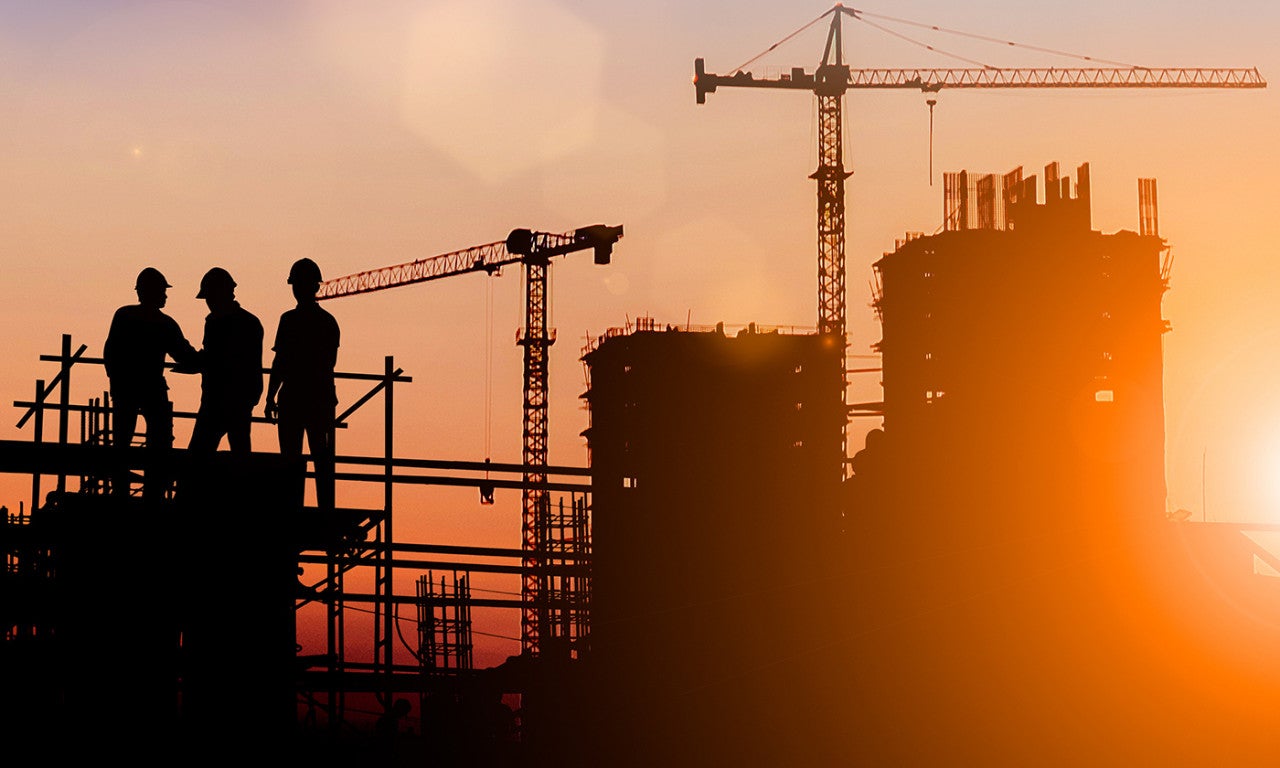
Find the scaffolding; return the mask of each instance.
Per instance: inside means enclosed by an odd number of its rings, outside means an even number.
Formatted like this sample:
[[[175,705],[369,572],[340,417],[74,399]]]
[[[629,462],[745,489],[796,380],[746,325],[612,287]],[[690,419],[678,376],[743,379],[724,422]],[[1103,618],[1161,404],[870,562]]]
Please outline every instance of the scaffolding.
[[[449,583],[442,574],[437,585],[434,572],[418,577],[417,583],[418,611],[417,623],[418,637],[417,655],[424,674],[429,677],[438,677],[453,671],[470,671],[473,667],[473,647],[470,602],[471,594],[469,573],[454,570]]]
[[[546,561],[548,567],[545,592],[549,608],[547,625],[549,636],[564,642],[575,657],[581,657],[590,651],[590,578],[583,570],[574,567],[579,557],[591,555],[589,499],[586,493],[574,492],[567,499],[563,496],[558,497],[546,517],[546,530],[542,532],[541,540],[545,543]]]
[[[394,520],[422,510],[394,509],[397,486],[458,486],[478,488],[482,501],[496,489],[525,490],[530,470],[525,464],[403,458],[393,455],[395,385],[413,382],[388,356],[381,373],[337,372],[338,379],[370,386],[337,416],[337,429],[347,429],[350,416],[379,396],[382,401],[384,448],[381,456],[336,455],[335,482],[381,485],[383,493],[381,508],[299,509],[289,520],[297,544],[289,568],[300,576],[310,568],[324,574],[313,583],[296,583],[292,602],[295,613],[314,603],[323,605],[323,651],[304,655],[297,644],[295,696],[300,724],[335,733],[363,726],[365,712],[349,700],[354,695],[373,695],[381,712],[390,712],[397,694],[424,694],[430,681],[448,678],[461,685],[473,670],[472,608],[503,609],[523,614],[531,608],[523,597],[475,597],[472,590],[471,573],[503,574],[515,578],[538,577],[550,586],[536,607],[547,611],[554,634],[586,645],[590,631],[590,488],[587,467],[544,466],[539,481],[552,511],[541,539],[547,544],[532,575],[524,549],[410,542],[396,538]],[[111,407],[109,393],[73,403],[72,374],[78,367],[104,364],[63,334],[60,353],[39,358],[59,365],[56,377],[36,382],[34,398],[13,403],[24,412],[17,426],[32,429],[31,441],[0,441],[0,473],[31,475],[31,504],[4,516],[5,593],[14,596],[4,618],[4,651],[13,655],[21,644],[51,635],[57,620],[33,607],[58,574],[49,563],[49,546],[34,521],[43,509],[75,498],[77,505],[141,503],[140,482],[159,465],[143,442],[122,450],[111,445]],[[403,606],[417,610],[418,648],[405,643],[401,612]],[[124,462],[130,487],[123,503],[110,490]],[[357,612],[371,617],[369,635],[360,636],[351,621]],[[216,567],[231,570],[244,566],[225,550]],[[186,451],[176,448],[164,454],[179,466],[187,462]],[[182,502],[169,490],[160,502],[172,510]],[[452,584],[432,583],[434,573],[453,572]],[[397,592],[396,584],[416,583],[416,595]],[[280,461],[279,455],[254,453],[253,460]],[[46,478],[54,478],[55,490],[41,498]],[[175,420],[195,418],[192,412],[174,411]],[[234,624],[234,615],[214,619]]]

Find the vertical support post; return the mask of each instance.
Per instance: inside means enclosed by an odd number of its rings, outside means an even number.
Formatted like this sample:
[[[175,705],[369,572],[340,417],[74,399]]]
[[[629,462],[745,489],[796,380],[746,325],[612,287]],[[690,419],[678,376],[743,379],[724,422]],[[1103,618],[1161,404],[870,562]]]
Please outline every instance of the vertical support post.
[[[1020,166],[1011,172],[1004,174],[1002,187],[1004,219],[1001,229],[1016,230],[1016,212],[1023,190],[1022,167]]]
[[[460,612],[460,639],[464,646],[464,653],[462,663],[462,668],[469,670],[474,668],[474,646],[472,638],[471,592],[470,585],[470,573],[468,572],[463,578],[462,590],[459,596]]]
[[[330,654],[329,670],[332,674],[331,680],[340,681],[346,668],[345,662],[344,581],[345,570],[338,561],[339,550],[330,550],[327,566],[329,588],[334,598],[328,602],[327,615],[326,638]],[[341,682],[336,682],[330,687],[328,703],[328,725],[331,731],[338,732],[345,717],[345,688]]]
[[[379,564],[377,596],[381,607],[381,622],[375,631],[375,664],[382,677],[380,695],[384,708],[389,711],[393,703],[393,639],[395,635],[395,608],[392,561],[394,540],[393,531],[394,449],[394,389],[395,370],[393,356],[385,356],[384,361],[384,511],[381,528],[381,554]]]
[[[80,432],[79,439],[81,443],[96,444],[97,427],[99,418],[100,402],[97,398],[90,398],[87,404],[88,408],[80,414]],[[87,480],[91,485],[93,494],[101,492],[101,478],[96,476],[92,477],[81,475],[81,491],[85,490]]]
[[[1054,161],[1046,165],[1044,169],[1045,177],[1045,202],[1046,208],[1054,204],[1061,201],[1062,197],[1060,170],[1058,162]]]
[[[333,598],[326,603],[326,640],[329,653],[329,670],[333,683],[330,688],[327,704],[328,728],[336,734],[345,718],[345,686],[340,682],[345,671],[345,602],[343,597],[345,593],[344,576],[346,568],[342,560],[352,555],[336,538],[331,538],[326,560],[327,585]]]
[[[326,604],[326,641],[330,656],[328,668],[334,681],[329,690],[329,697],[327,702],[328,728],[334,734],[339,733],[346,719],[346,687],[342,679],[346,669],[345,616],[345,574],[350,565],[346,560],[358,556],[334,535],[329,538],[330,547],[327,551],[326,566],[327,588],[332,597]],[[330,448],[335,462],[331,469],[336,476],[336,436],[338,431],[335,424],[330,427]],[[337,523],[336,483],[335,479],[331,497],[334,531]],[[374,606],[375,618],[375,655],[377,647],[376,643],[378,603],[375,596]],[[380,528],[375,534],[375,546],[380,540]]]
[[[58,433],[58,442],[60,446],[64,446],[68,443],[70,392],[70,380],[72,363],[71,354],[71,336],[67,334],[61,335],[59,402]],[[66,476],[65,472],[60,471],[57,477],[57,491],[62,494],[66,489]]]
[[[1076,216],[1080,223],[1081,228],[1087,231],[1092,229],[1091,208],[1091,180],[1089,163],[1086,162],[1077,167],[1077,197],[1075,205],[1077,211]]]
[[[36,380],[35,388],[34,409],[34,443],[39,445],[43,440],[45,390],[45,380]],[[41,481],[41,476],[37,470],[32,475],[32,498],[30,508],[33,513],[40,507]]]
[[[1139,233],[1144,236],[1158,236],[1158,211],[1156,179],[1152,178],[1138,178],[1140,226]]]
[[[590,570],[590,557],[592,553],[590,518],[590,506],[588,493],[575,494],[574,503],[576,509],[574,527],[575,551],[579,556],[586,556],[587,560],[579,559],[575,564],[575,572],[579,575],[575,577],[574,593],[576,604],[576,639],[580,642],[590,637],[591,584]],[[587,653],[590,649],[579,645],[578,653]]]
[[[104,390],[102,395],[98,426],[97,439],[98,444],[109,447],[113,445],[113,427],[110,391]],[[108,493],[111,489],[111,482],[110,475],[99,480],[99,488],[102,493]]]
[[[419,575],[416,580],[416,627],[417,643],[415,654],[419,664],[420,683],[419,688],[419,712],[425,712],[432,682],[431,677],[432,659],[429,649],[429,637],[432,609],[429,600],[429,583],[430,575],[426,576]]]

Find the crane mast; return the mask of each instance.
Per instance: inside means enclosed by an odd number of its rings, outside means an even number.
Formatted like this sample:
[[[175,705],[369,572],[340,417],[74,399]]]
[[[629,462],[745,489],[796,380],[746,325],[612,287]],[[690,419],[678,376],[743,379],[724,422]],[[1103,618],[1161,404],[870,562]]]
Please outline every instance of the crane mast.
[[[609,264],[613,246],[623,234],[622,226],[595,225],[583,227],[568,233],[551,233],[514,229],[505,241],[493,242],[406,263],[348,275],[323,282],[317,295],[321,299],[331,299],[478,272],[494,275],[504,266],[518,263],[524,265],[526,298],[523,328],[518,341],[524,351],[522,457],[524,468],[523,476],[521,538],[523,555],[522,582],[522,650],[537,656],[543,636],[556,630],[545,563],[551,513],[547,471],[548,459],[548,350],[555,340],[554,330],[548,327],[547,282],[551,258],[583,250],[593,250],[595,264]]]
[[[560,624],[553,616],[549,578],[543,566],[550,537],[551,501],[547,483],[548,443],[548,352],[555,339],[554,331],[547,327],[547,276],[551,257],[585,249],[593,249],[596,264],[608,264],[612,246],[622,234],[622,228],[597,225],[566,235],[557,235],[520,230],[512,231],[506,249],[521,256],[525,266],[526,288],[525,326],[518,342],[524,349],[523,432],[522,550],[524,554],[522,585],[522,650],[533,655],[540,654],[543,638],[553,633]]]
[[[861,11],[838,4],[819,17],[831,16],[822,61],[811,74],[799,66],[776,78],[757,78],[742,69],[725,76],[706,72],[703,58],[695,59],[694,85],[698,105],[719,87],[745,87],[812,91],[817,98],[818,166],[810,177],[817,182],[818,288],[818,332],[846,346],[845,181],[852,173],[844,168],[842,100],[848,89],[916,89],[929,94],[945,88],[1263,88],[1267,85],[1256,68],[1147,68],[1143,67],[1027,68],[914,68],[851,69],[842,56],[842,21],[846,16],[861,20]],[[847,403],[847,375],[842,364],[841,404]],[[840,429],[842,450],[847,458],[847,418]]]

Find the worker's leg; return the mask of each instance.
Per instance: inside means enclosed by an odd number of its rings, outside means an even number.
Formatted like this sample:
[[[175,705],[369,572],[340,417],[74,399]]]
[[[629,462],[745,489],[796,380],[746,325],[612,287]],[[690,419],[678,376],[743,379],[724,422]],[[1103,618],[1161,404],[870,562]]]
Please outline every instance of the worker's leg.
[[[165,397],[152,397],[142,404],[141,411],[146,424],[146,442],[148,457],[148,466],[144,473],[143,497],[153,500],[161,500],[172,484],[173,478],[172,469],[169,465],[172,460],[173,430],[173,404]]]
[[[112,417],[111,444],[118,449],[117,465],[111,479],[112,494],[124,496],[128,495],[130,488],[130,468],[127,463],[126,450],[131,444],[136,431],[139,405],[136,401],[113,396],[112,403]]]
[[[246,408],[236,407],[229,409],[226,415],[226,433],[230,449],[233,454],[243,455],[251,453],[251,438],[252,406]]]
[[[282,408],[277,420],[277,430],[280,452],[284,456],[296,456],[302,454],[303,425],[297,415]]]
[[[335,501],[335,466],[333,417],[331,413],[310,421],[306,427],[307,441],[315,472],[317,505],[320,509],[329,510],[334,509]]]
[[[277,421],[277,432],[281,455],[288,458],[302,457],[302,443],[304,431],[303,424],[296,413],[287,408],[281,408]],[[300,506],[304,503],[305,495],[305,464],[299,462],[296,468],[296,477],[291,481],[295,503]]]
[[[221,441],[223,435],[227,433],[224,419],[210,407],[202,405],[197,415],[188,446],[189,451],[197,453],[211,453],[216,451]]]
[[[123,447],[130,446],[136,433],[139,404],[135,401],[118,399],[113,399],[112,410],[113,427],[112,432],[112,444]]]
[[[146,425],[146,446],[163,451],[168,451],[172,446],[174,441],[173,422],[173,405],[165,396],[144,401],[141,406],[141,413]]]

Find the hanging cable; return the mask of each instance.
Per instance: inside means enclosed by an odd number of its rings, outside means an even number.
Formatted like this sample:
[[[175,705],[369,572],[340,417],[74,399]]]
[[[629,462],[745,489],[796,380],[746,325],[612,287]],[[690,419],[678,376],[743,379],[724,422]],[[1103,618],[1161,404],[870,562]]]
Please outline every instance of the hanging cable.
[[[493,280],[486,280],[486,293],[485,362],[485,375],[484,434],[483,438],[484,448],[484,454],[487,462],[491,457],[492,388],[493,334],[494,319],[493,304]]]
[[[929,108],[929,184],[933,187],[933,152],[934,130],[934,108],[937,102],[936,98],[929,98],[926,102]]]

